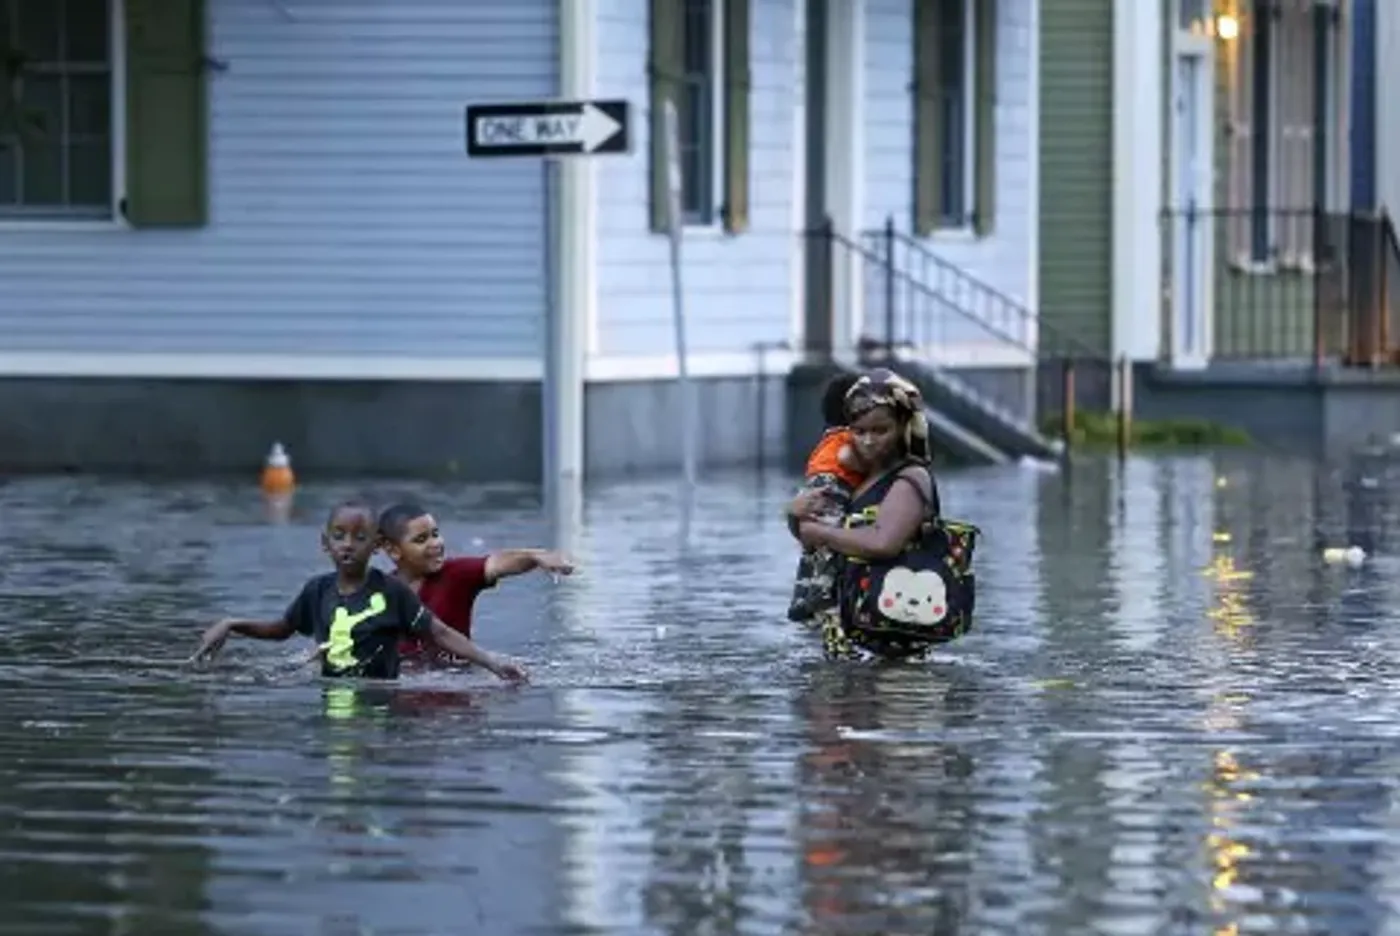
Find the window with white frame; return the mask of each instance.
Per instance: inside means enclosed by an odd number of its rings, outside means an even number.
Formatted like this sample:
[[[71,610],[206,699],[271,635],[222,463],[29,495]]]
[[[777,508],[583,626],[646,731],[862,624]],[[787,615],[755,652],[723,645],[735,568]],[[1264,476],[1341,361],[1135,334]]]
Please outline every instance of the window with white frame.
[[[682,210],[687,225],[709,226],[717,223],[719,194],[722,190],[722,130],[723,126],[722,39],[722,0],[674,0],[682,5],[682,82],[677,107],[682,177]]]
[[[978,0],[942,0],[937,6],[939,46],[937,50],[938,94],[941,109],[940,132],[941,158],[940,199],[941,215],[937,226],[946,229],[960,229],[971,225],[975,210],[975,101],[975,19],[972,5]]]
[[[1248,13],[1235,48],[1230,49],[1228,204],[1229,254],[1237,265],[1248,268],[1312,268],[1317,209],[1330,210],[1341,204],[1345,164],[1345,67],[1339,52],[1340,33],[1329,16],[1318,17],[1314,0],[1256,0]],[[1319,206],[1317,187],[1318,133],[1325,134],[1323,152],[1326,186]],[[1326,81],[1322,114],[1317,114],[1318,81]]]
[[[108,0],[0,0],[0,217],[47,218],[83,218],[112,216],[112,92],[111,19]]]
[[[1208,27],[1209,0],[1177,0],[1177,28],[1190,33],[1205,33]]]

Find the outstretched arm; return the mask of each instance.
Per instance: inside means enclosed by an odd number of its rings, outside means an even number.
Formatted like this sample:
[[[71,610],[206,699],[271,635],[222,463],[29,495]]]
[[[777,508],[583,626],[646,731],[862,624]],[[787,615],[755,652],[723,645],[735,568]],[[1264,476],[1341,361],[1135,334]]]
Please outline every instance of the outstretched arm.
[[[199,645],[192,657],[191,662],[210,659],[218,653],[230,635],[236,634],[256,639],[281,641],[289,638],[297,631],[291,620],[265,621],[234,619],[225,619],[213,625],[204,632]]]
[[[242,620],[235,619],[224,622],[229,626],[231,633],[255,639],[281,641],[289,639],[297,631],[292,623],[286,620],[268,621]]]
[[[573,573],[575,567],[568,558],[554,551],[538,549],[513,549],[493,552],[486,559],[484,576],[487,584],[493,584],[504,578],[516,576],[538,569],[558,574],[568,575]]]
[[[316,580],[307,583],[288,606],[279,620],[225,619],[208,628],[202,636],[200,644],[191,660],[193,662],[211,658],[218,653],[230,635],[235,634],[256,639],[283,641],[300,632],[309,636],[313,633],[312,610],[314,605]]]
[[[481,666],[491,672],[499,678],[514,682],[527,681],[527,675],[521,667],[509,661],[498,657],[482,649],[469,638],[448,626],[434,615],[430,627],[429,635],[434,643],[446,652]]]

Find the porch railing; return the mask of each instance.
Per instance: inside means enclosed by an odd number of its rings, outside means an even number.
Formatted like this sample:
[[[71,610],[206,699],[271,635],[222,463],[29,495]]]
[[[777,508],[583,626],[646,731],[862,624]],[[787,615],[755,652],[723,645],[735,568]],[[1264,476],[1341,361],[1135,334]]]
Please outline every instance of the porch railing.
[[[806,236],[822,241],[823,274],[817,278],[827,303],[836,301],[837,270],[845,269],[849,289],[858,290],[865,316],[860,343],[864,353],[903,354],[939,371],[1018,423],[1034,423],[1036,413],[1070,414],[1078,405],[1101,405],[1097,384],[1110,378],[1106,357],[1077,339],[1040,321],[1024,304],[932,252],[916,238],[896,230],[892,221],[852,239],[835,231],[829,222]],[[999,379],[996,372],[1028,370],[1049,360],[1055,366],[1040,369],[1032,386],[1023,381]]]
[[[1227,361],[1262,361],[1375,366],[1395,360],[1400,333],[1395,285],[1400,284],[1400,244],[1390,217],[1383,215],[1256,208],[1203,210],[1186,208],[1163,211],[1163,358],[1193,357]]]
[[[953,341],[966,341],[968,332],[947,309],[953,308],[1022,353],[1024,359],[1036,364],[1035,410],[1040,417],[1055,415],[1072,420],[1075,409],[1107,407],[1111,396],[1112,366],[1108,356],[1062,329],[1045,322],[1027,305],[942,257],[917,238],[897,230],[892,218],[881,229],[864,232],[862,242],[882,258],[880,274],[881,300],[880,335],[893,335],[899,344],[926,349]],[[976,340],[966,345],[978,350]]]

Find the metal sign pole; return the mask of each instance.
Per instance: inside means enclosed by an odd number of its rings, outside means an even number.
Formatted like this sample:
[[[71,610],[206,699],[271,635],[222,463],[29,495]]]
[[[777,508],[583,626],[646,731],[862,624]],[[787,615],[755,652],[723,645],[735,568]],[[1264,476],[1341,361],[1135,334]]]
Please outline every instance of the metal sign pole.
[[[630,106],[626,100],[581,99],[467,104],[464,114],[465,147],[472,159],[543,158],[544,218],[545,336],[541,434],[543,470],[547,499],[577,508],[584,469],[584,403],[587,354],[585,329],[594,260],[591,222],[595,196],[591,172],[584,157],[631,151]],[[569,0],[560,7],[573,24],[560,27],[565,34],[576,33],[585,19],[583,0]],[[580,63],[587,58],[574,56],[562,68],[569,86],[592,84]]]
[[[665,145],[668,176],[668,218],[675,346],[677,362],[677,383],[681,406],[681,436],[683,473],[687,484],[694,485],[697,479],[695,426],[696,420],[694,395],[688,372],[683,283],[681,264],[681,245],[683,236],[682,201],[682,178],[677,111],[672,101],[668,98],[664,103]]]

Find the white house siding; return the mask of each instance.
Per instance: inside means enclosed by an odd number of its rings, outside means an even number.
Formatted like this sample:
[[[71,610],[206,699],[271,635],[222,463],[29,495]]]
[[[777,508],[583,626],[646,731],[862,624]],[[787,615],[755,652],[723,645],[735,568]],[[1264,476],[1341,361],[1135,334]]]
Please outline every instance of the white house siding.
[[[959,231],[926,239],[926,247],[939,258],[1033,311],[1036,303],[1035,257],[1036,235],[1034,121],[1038,107],[1035,67],[1035,0],[998,0],[995,111],[995,217],[993,233],[981,240]],[[913,67],[913,0],[866,0],[865,174],[864,218],[867,229],[881,228],[892,217],[899,231],[908,233],[912,222],[913,165],[912,95]],[[934,334],[944,342],[999,343],[997,338],[954,313],[947,313]],[[865,317],[868,331],[880,331],[882,292],[867,282]],[[1034,328],[1021,331],[1016,337],[1034,339]],[[937,285],[930,270],[927,284]],[[956,294],[952,301],[965,304]]]
[[[542,167],[534,160],[468,161],[464,154],[463,106],[466,102],[556,95],[557,0],[209,0],[209,53],[228,68],[210,73],[210,224],[194,231],[70,230],[55,225],[0,224],[0,324],[6,352],[290,354],[370,353],[421,357],[539,357],[546,293]]]
[[[786,341],[791,337],[796,229],[794,221],[795,173],[803,157],[797,147],[796,127],[802,113],[803,91],[798,81],[801,43],[793,0],[752,0],[751,77],[750,230],[732,238],[716,230],[689,231],[683,249],[689,352],[698,355],[751,353],[756,343]],[[597,96],[626,98],[636,103],[635,137],[632,155],[598,160],[597,323],[595,354],[608,357],[667,355],[674,350],[667,238],[650,232],[648,209],[648,20],[642,0],[599,0],[597,31]]]

